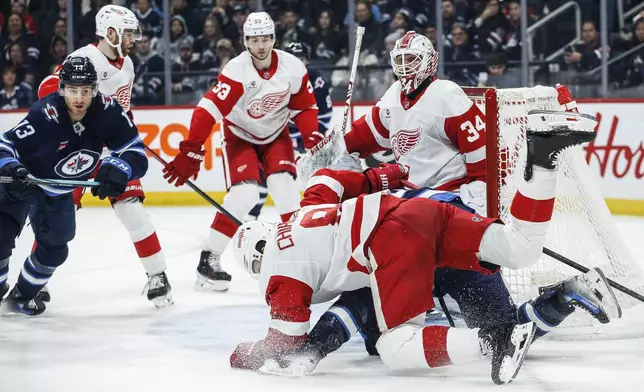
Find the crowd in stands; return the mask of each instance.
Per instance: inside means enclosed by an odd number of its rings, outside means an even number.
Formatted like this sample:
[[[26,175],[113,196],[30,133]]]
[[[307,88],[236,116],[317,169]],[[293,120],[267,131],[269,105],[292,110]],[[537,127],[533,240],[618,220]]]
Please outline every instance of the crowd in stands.
[[[366,28],[359,63],[358,99],[375,99],[393,82],[393,75],[389,68],[389,51],[404,32],[412,29],[430,38],[445,62],[444,76],[462,85],[509,88],[522,86],[519,69],[523,44],[520,33],[521,13],[520,0],[355,0],[355,22]],[[73,48],[96,41],[94,16],[102,6],[112,2],[131,8],[140,20],[143,35],[132,54],[137,76],[132,102],[137,105],[155,105],[165,103],[163,74],[166,50],[170,55],[173,104],[194,104],[216,77],[218,70],[244,49],[242,41],[242,26],[247,14],[257,8],[259,0],[170,0],[170,10],[163,10],[161,0],[91,0],[88,9],[82,9],[87,2],[73,1]],[[588,88],[581,95],[598,95],[601,74],[598,70],[603,56],[608,56],[611,93],[641,96],[644,86],[644,14],[639,14],[620,29],[615,3],[609,1],[608,26],[610,34],[610,47],[602,48],[599,38],[597,0],[575,0],[581,8],[583,22],[578,32],[572,8],[531,34],[530,53],[534,62],[530,69],[532,82],[550,84],[562,82]],[[39,82],[59,65],[68,53],[67,30],[68,0],[8,0],[0,2],[0,68],[2,72],[0,91],[0,110],[28,107],[34,99]],[[282,48],[295,39],[310,46],[312,65],[321,69],[337,89],[335,99],[342,99],[348,79],[348,5],[346,0],[262,0],[262,6],[276,21],[277,48]],[[528,0],[528,26],[536,23],[569,0]],[[170,15],[170,41],[163,40],[163,11]],[[437,37],[437,17],[442,18],[444,36]],[[635,6],[640,1],[624,0],[625,7]],[[436,1],[441,2],[442,14],[436,15]],[[582,40],[571,44],[578,33]]]

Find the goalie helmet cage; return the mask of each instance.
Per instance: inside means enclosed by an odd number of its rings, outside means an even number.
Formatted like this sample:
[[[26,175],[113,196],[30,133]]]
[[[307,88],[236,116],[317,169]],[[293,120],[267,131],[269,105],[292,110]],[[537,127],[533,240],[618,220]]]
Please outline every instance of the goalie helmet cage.
[[[564,151],[559,158],[559,174],[554,212],[550,223],[546,241],[546,247],[589,268],[600,267],[608,277],[640,293],[644,292],[644,274],[622,239],[605,202],[593,174],[586,163],[582,145]],[[511,202],[516,190],[516,177],[523,175],[527,151],[525,137],[528,111],[535,109],[564,110],[559,103],[557,89],[550,87],[536,86],[529,88],[501,89],[487,88],[464,88],[466,93],[486,115],[487,197],[488,215],[508,219]],[[600,336],[607,337],[644,336],[644,304],[614,289],[615,294],[622,307],[623,317],[603,326],[580,308],[561,325],[552,335],[584,338]],[[519,305],[537,296],[539,287],[555,283],[580,273],[576,270],[543,254],[538,263],[532,267],[520,270],[503,269],[503,276],[515,303]]]

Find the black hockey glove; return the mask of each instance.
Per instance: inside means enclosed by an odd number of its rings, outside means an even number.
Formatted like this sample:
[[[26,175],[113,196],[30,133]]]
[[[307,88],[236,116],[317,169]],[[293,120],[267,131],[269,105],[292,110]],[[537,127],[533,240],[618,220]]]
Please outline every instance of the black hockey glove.
[[[95,178],[100,184],[98,187],[91,188],[91,194],[102,200],[108,197],[117,197],[124,193],[132,171],[130,165],[124,160],[114,157],[106,157],[102,162],[98,172]]]
[[[30,196],[34,188],[34,185],[24,181],[30,173],[25,166],[15,159],[11,158],[6,158],[4,165],[0,166],[0,176],[7,176],[12,177],[14,181],[2,185],[4,189],[5,199],[13,202],[23,200]]]

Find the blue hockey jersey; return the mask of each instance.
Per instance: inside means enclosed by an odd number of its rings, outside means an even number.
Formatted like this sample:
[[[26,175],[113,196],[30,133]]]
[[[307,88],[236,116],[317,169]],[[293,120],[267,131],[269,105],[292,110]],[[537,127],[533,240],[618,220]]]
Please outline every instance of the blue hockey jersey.
[[[53,93],[33,104],[26,117],[12,129],[0,135],[0,167],[4,159],[17,158],[35,177],[42,178],[88,180],[99,164],[103,147],[107,147],[112,155],[125,161],[130,167],[130,179],[140,179],[147,171],[148,163],[143,144],[136,127],[118,103],[111,97],[98,93],[81,121],[72,123],[63,98],[59,93]],[[46,193],[53,196],[70,192],[72,188],[39,185]]]
[[[314,94],[318,108],[318,131],[323,134],[327,133],[332,117],[332,102],[330,94],[330,85],[322,76],[319,71],[313,68],[307,67],[309,79],[313,87]],[[289,121],[289,132],[293,142],[294,148],[301,152],[304,152],[304,145],[299,131],[293,122],[294,121]]]

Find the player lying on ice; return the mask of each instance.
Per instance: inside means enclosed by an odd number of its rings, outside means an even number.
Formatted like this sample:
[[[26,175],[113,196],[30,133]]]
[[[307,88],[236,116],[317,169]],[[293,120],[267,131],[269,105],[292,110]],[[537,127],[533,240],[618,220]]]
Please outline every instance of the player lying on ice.
[[[309,181],[300,209],[291,221],[277,225],[259,222],[249,222],[241,226],[232,240],[237,261],[253,276],[257,277],[271,309],[268,337],[258,342],[240,344],[231,356],[231,366],[270,372],[282,366],[294,367],[290,357],[307,344],[311,304],[329,301],[344,292],[370,287],[380,336],[375,346],[386,366],[399,369],[428,368],[475,360],[481,357],[481,341],[492,353],[492,380],[500,384],[512,381],[518,372],[536,330],[535,323],[518,324],[516,319],[478,329],[466,329],[424,326],[424,313],[433,307],[434,272],[436,268],[449,268],[486,274],[497,273],[499,266],[516,269],[530,266],[539,259],[553,207],[557,173],[555,159],[562,149],[594,139],[594,132],[560,127],[527,133],[528,153],[524,180],[519,184],[511,210],[513,219],[505,225],[497,220],[478,216],[450,205],[426,198],[403,199],[381,190],[397,186],[405,175],[398,164],[364,172],[321,170]],[[305,360],[297,370],[306,375],[316,364]]]
[[[23,180],[32,175],[38,178],[87,180],[98,166],[95,179],[101,184],[90,191],[99,198],[116,197],[125,192],[128,181],[140,178],[147,172],[148,164],[137,129],[119,104],[112,98],[98,92],[97,73],[89,57],[73,56],[66,59],[60,70],[59,93],[54,93],[34,103],[26,117],[12,129],[0,135],[0,176],[12,177],[15,181],[0,185],[0,301],[8,291],[7,279],[9,266],[9,258],[28,215],[35,235],[36,248],[25,261],[17,282],[5,300],[10,310],[36,316],[45,310],[45,303],[37,295],[68,256],[68,244],[75,236],[75,207],[72,195],[73,188],[48,185],[35,186]],[[100,160],[103,145],[111,150],[111,155]]]

